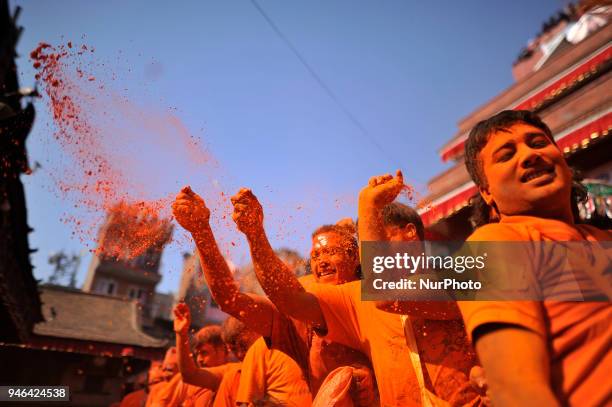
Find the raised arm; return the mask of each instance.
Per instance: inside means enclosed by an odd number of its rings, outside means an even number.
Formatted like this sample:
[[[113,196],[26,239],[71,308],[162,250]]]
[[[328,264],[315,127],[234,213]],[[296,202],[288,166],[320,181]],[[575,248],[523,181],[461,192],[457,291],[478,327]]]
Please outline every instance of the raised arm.
[[[216,374],[214,369],[199,368],[196,364],[191,354],[191,350],[189,340],[189,328],[191,324],[191,319],[189,307],[184,303],[178,303],[174,310],[174,328],[176,335],[176,344],[179,369],[184,382],[201,387],[216,391],[222,379],[222,375]]]
[[[394,177],[389,174],[370,178],[368,185],[360,191],[358,203],[358,229],[360,241],[383,241],[388,240],[385,232],[382,212],[384,207],[388,204],[394,201],[404,186],[402,173],[399,169]]]
[[[210,213],[203,199],[188,187],[184,187],[177,196],[172,206],[174,216],[181,226],[191,233],[197,247],[203,272],[211,293],[213,297],[223,311],[242,321],[248,328],[264,336],[270,336],[273,311],[273,306],[266,298],[253,294],[241,293],[226,262],[219,249],[209,223]]]
[[[404,187],[402,171],[398,170],[395,177],[389,174],[370,178],[369,182],[360,192],[358,206],[358,228],[360,242],[369,241],[389,241],[385,228],[383,213],[385,206],[393,202]],[[414,291],[406,301],[376,301],[377,308],[387,312],[408,315],[415,318],[440,319],[456,319],[461,317],[454,303],[446,302],[452,300],[447,294],[441,292],[441,298],[431,301],[431,293]],[[406,276],[416,280],[416,276]]]
[[[476,330],[474,339],[476,351],[486,373],[487,384],[489,388],[491,401],[496,406],[536,405],[541,406],[558,406],[559,404],[552,391],[550,385],[549,356],[545,341],[539,334],[518,326],[506,324],[487,324]]]
[[[242,188],[232,199],[234,209],[233,218],[239,230],[244,233],[249,244],[252,260],[257,277],[263,289],[279,311],[289,316],[320,328],[325,328],[325,320],[317,299],[313,294],[306,292],[296,277],[282,261],[277,257],[268,240],[263,225],[263,209],[257,199],[249,189]]]

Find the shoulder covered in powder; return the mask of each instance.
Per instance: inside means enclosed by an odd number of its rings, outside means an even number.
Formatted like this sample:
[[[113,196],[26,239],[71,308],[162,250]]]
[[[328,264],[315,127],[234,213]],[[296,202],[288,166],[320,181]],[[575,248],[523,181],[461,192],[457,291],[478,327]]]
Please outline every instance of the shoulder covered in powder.
[[[492,223],[480,227],[473,232],[467,239],[467,241],[521,241],[530,240],[528,232],[519,226],[512,224]]]

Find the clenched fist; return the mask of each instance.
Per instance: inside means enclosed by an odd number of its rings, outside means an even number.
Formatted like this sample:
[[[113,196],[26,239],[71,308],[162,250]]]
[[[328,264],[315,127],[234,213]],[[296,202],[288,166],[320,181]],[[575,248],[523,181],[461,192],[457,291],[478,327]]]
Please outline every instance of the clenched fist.
[[[232,217],[239,230],[247,235],[251,233],[257,232],[263,229],[263,210],[261,205],[250,189],[243,188],[230,199],[234,207],[234,211]]]
[[[402,171],[398,170],[395,177],[389,174],[370,178],[368,185],[361,190],[359,196],[359,203],[373,206],[381,209],[386,205],[393,202],[404,186]]]
[[[210,211],[206,206],[204,201],[199,195],[192,191],[190,187],[186,185],[176,197],[172,207],[174,217],[183,228],[192,233],[208,223],[210,216]]]
[[[191,324],[191,317],[189,308],[186,303],[180,302],[175,306],[174,311],[174,331],[179,334],[185,335],[187,334]]]

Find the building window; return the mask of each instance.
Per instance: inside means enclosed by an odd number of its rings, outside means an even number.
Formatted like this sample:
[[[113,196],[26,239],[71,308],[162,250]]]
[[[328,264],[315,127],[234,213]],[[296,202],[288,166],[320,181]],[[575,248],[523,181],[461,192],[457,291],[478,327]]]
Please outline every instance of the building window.
[[[95,287],[94,292],[101,294],[108,295],[115,295],[117,287],[115,281],[107,278],[100,278],[96,283]]]

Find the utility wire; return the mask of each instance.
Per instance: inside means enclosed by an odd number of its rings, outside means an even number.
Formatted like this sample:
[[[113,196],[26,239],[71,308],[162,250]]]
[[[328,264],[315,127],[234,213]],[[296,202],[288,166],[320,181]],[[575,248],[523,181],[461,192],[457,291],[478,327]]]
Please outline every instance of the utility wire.
[[[382,147],[375,138],[371,136],[367,130],[356,117],[339,99],[333,91],[322,79],[310,64],[306,60],[286,36],[282,33],[278,27],[270,17],[263,9],[256,0],[251,0],[251,2],[256,9],[266,21],[277,35],[287,46],[298,59],[317,83],[347,117],[360,131],[365,138],[378,149],[384,158],[392,162],[398,168],[402,168],[395,159],[391,158],[387,155]]]

